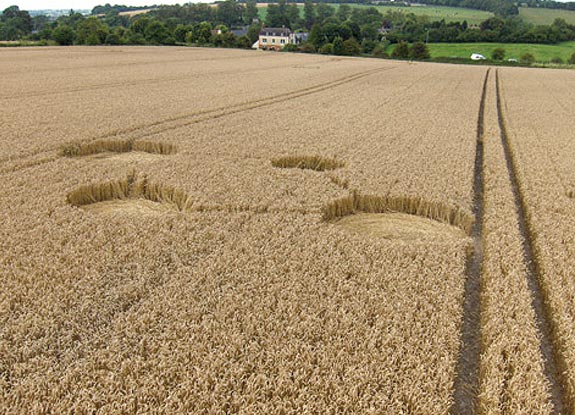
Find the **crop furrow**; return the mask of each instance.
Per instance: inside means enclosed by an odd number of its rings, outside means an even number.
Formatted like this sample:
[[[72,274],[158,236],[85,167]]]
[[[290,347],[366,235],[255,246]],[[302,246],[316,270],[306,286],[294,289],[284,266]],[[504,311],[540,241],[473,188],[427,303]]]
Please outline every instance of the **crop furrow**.
[[[473,210],[475,218],[471,233],[473,240],[473,248],[468,256],[466,266],[466,278],[464,292],[463,319],[461,337],[461,349],[458,362],[457,375],[454,385],[454,402],[451,412],[457,414],[468,414],[476,412],[477,402],[477,393],[479,386],[480,330],[480,292],[481,268],[483,256],[482,247],[483,199],[483,143],[484,117],[487,83],[489,78],[490,68],[485,74],[478,114],[475,161],[474,168],[474,182],[473,186],[474,200]]]
[[[509,141],[503,110],[503,104],[501,94],[501,84],[498,71],[496,71],[496,89],[497,113],[502,144],[514,198],[522,241],[524,258],[527,269],[526,275],[531,297],[532,307],[535,313],[537,326],[540,334],[540,347],[543,358],[545,375],[550,384],[554,410],[556,414],[564,413],[566,408],[564,400],[566,383],[559,368],[566,367],[562,357],[555,349],[553,339],[552,319],[544,298],[542,285],[540,277],[540,268],[537,257],[534,253],[533,233],[530,229],[526,204],[517,175],[517,167]]]

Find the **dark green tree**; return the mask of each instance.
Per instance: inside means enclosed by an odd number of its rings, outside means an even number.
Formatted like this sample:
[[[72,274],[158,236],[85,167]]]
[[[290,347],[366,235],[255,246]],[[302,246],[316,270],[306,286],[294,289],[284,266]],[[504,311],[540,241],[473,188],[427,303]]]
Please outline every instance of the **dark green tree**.
[[[419,41],[413,43],[412,47],[410,48],[409,55],[410,58],[416,60],[423,60],[428,59],[430,58],[430,54],[427,46],[428,45],[423,42]]]
[[[343,40],[340,36],[336,36],[333,42],[333,54],[336,55],[344,55],[345,53],[344,41]]]
[[[356,56],[360,54],[361,52],[361,45],[353,38],[349,38],[351,39],[348,39],[343,42],[344,54],[350,56]]]
[[[259,15],[256,0],[248,0],[246,4],[246,7],[244,13],[244,24],[249,25],[253,24],[253,22],[257,19],[259,19]]]
[[[347,4],[341,4],[338,9],[336,13],[336,17],[338,18],[340,22],[344,22],[350,18],[352,12],[351,7]]]
[[[315,10],[317,18],[317,22],[322,23],[327,19],[335,14],[335,9],[331,6],[325,3],[318,3],[315,8]]]
[[[407,42],[403,41],[402,41],[397,44],[392,53],[392,57],[394,58],[403,59],[407,59],[409,56],[409,47]]]
[[[505,56],[506,51],[502,48],[496,48],[492,51],[491,58],[492,56],[492,60],[499,61],[503,60]]]
[[[89,17],[78,24],[76,31],[76,44],[96,45],[103,44],[105,40],[109,33],[109,28],[96,17]]]
[[[52,33],[52,37],[54,41],[55,41],[60,45],[65,46],[72,45],[74,42],[75,34],[72,28],[66,25],[59,25]]]
[[[304,5],[304,24],[305,28],[310,29],[312,28],[316,20],[316,16],[314,3],[310,0],[305,0]]]

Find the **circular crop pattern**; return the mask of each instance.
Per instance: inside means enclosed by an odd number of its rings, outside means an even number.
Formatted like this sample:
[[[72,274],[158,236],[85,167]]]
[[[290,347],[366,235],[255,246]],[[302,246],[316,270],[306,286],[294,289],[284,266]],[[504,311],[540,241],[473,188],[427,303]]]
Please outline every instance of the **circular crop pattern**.
[[[67,195],[67,202],[73,206],[80,207],[92,212],[99,213],[117,210],[143,214],[160,213],[170,210],[183,212],[191,210],[192,200],[184,191],[170,186],[149,182],[146,176],[138,177],[135,173],[131,173],[124,179],[81,186]]]
[[[326,205],[323,210],[323,221],[332,221],[352,215],[361,214],[386,214],[382,216],[365,216],[357,223],[351,219],[347,221],[353,226],[364,229],[371,222],[376,228],[389,229],[394,224],[402,228],[397,233],[405,234],[409,233],[413,234],[413,230],[406,229],[416,226],[424,226],[424,222],[414,220],[419,218],[433,221],[446,226],[450,225],[459,229],[463,234],[470,235],[474,220],[473,216],[455,207],[444,205],[440,203],[428,201],[419,197],[385,196],[362,195],[354,191],[350,196],[333,201]],[[426,233],[430,225],[426,221],[425,228],[422,232]],[[403,214],[400,216],[388,216],[392,214]],[[359,226],[361,221],[366,222]]]
[[[120,140],[118,139],[103,139],[84,144],[76,143],[68,143],[61,147],[61,155],[68,157],[80,157],[103,153],[120,153],[139,152],[162,155],[173,154],[177,151],[176,147],[172,144],[162,142],[150,141]]]
[[[466,236],[465,232],[459,228],[433,220],[409,214],[401,213],[359,213],[342,218],[334,223],[345,230],[353,233],[387,239],[412,241],[417,240],[446,240],[450,239],[455,240],[465,238]]]
[[[309,169],[319,171],[333,170],[339,168],[344,167],[346,163],[330,158],[326,158],[319,156],[287,156],[284,157],[273,159],[271,161],[272,166],[279,168],[292,168]]]

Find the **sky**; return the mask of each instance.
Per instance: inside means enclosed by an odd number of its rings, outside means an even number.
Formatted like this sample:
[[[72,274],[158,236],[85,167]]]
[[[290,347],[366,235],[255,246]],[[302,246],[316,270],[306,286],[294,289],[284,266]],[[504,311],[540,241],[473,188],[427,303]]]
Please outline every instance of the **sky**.
[[[107,3],[114,4],[125,4],[131,6],[142,6],[154,4],[183,4],[188,2],[190,0],[176,0],[172,1],[168,0],[161,1],[161,0],[103,0],[78,0],[74,1],[70,0],[0,0],[0,11],[1,11],[12,5],[17,5],[22,10],[60,9],[67,9],[82,10],[86,9],[90,10],[97,5],[103,5]],[[213,0],[193,0],[194,3],[199,2],[213,2]]]

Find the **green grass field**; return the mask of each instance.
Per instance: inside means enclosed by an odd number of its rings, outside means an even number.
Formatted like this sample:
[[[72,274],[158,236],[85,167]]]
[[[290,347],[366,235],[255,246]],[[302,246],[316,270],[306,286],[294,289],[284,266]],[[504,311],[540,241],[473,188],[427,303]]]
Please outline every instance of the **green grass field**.
[[[519,10],[519,16],[525,21],[533,24],[540,25],[548,25],[553,23],[556,18],[562,18],[566,20],[569,24],[575,24],[575,11],[562,10],[539,8],[530,8],[521,7]]]
[[[476,25],[494,15],[489,12],[477,10],[461,8],[436,6],[413,6],[409,7],[393,6],[370,6],[377,8],[382,14],[389,10],[400,11],[407,13],[412,13],[418,15],[427,15],[433,21],[437,21],[443,19],[447,22],[460,21],[466,20],[470,25]],[[260,19],[264,21],[267,14],[267,8],[262,7],[258,9]],[[366,5],[350,4],[351,7],[371,7]],[[298,7],[303,18],[303,6],[298,6]],[[337,9],[338,4],[329,4]]]
[[[548,62],[555,57],[559,57],[566,62],[575,51],[575,41],[561,43],[556,45],[521,44],[485,43],[457,43],[453,44],[443,43],[430,43],[429,46],[430,53],[432,58],[448,57],[469,58],[472,53],[479,53],[490,59],[492,52],[496,48],[502,48],[506,51],[505,59],[514,58],[519,60],[522,54],[529,53],[533,54],[538,62]]]

